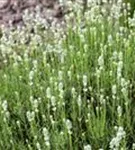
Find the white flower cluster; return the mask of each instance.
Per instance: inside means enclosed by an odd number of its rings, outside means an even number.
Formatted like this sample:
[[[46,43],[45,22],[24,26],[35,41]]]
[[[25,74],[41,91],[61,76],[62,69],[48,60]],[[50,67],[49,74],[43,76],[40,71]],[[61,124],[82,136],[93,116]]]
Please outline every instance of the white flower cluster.
[[[51,96],[51,104],[53,108],[51,109],[55,112],[57,108],[56,105],[56,100],[55,96]]]
[[[113,42],[113,38],[112,35],[109,35],[108,38],[108,42],[109,46],[111,46]]]
[[[49,100],[50,99],[52,95],[51,92],[51,88],[49,87],[47,87],[46,92],[46,96]]]
[[[5,121],[9,118],[10,114],[8,110],[8,105],[7,100],[4,100],[2,104],[1,103],[2,107],[2,110],[3,108],[2,113],[3,115],[4,113],[4,121],[7,122]]]
[[[68,134],[72,134],[72,129],[71,131],[72,127],[72,122],[68,119],[63,119],[64,122],[66,126],[68,133]]]
[[[64,93],[64,88],[63,90],[64,87],[63,82],[59,82],[58,87],[59,92],[59,96],[62,100],[63,99]]]
[[[41,13],[40,8],[41,10],[40,6],[37,6],[35,10],[35,12],[30,12],[26,9],[23,14],[23,19],[24,23],[28,28],[31,24],[31,26],[37,25],[36,26],[40,25],[46,28],[48,28],[48,24],[49,25],[47,21],[47,20],[42,17],[40,16],[42,16]]]
[[[88,79],[87,75],[83,75],[83,91],[86,92],[87,92],[88,88],[87,90],[88,80]]]
[[[125,78],[121,78],[121,83],[120,81],[121,87],[121,92],[123,93],[124,97],[126,97],[128,93],[128,89],[129,81],[126,81]]]
[[[59,81],[62,81],[63,77],[63,71],[59,70],[58,73],[58,77]]]
[[[39,142],[36,143],[37,150],[41,150],[41,147]]]
[[[99,56],[98,61],[98,68],[96,68],[96,76],[99,78],[101,74],[101,72],[104,68],[104,58],[103,53]]]
[[[118,116],[121,117],[122,115],[122,107],[120,106],[117,107]]]
[[[119,53],[116,51],[114,51],[113,54],[112,59],[111,57],[112,63],[112,64],[118,68],[116,68],[117,74],[117,80],[119,84],[120,84],[122,76],[123,64],[123,53],[121,50]]]
[[[123,53],[121,52],[120,51],[118,55],[119,61],[117,63],[117,77],[118,83],[122,75],[123,63]]]
[[[75,88],[73,86],[71,90],[71,92],[74,100],[76,97],[77,93]]]
[[[35,99],[31,96],[30,95],[30,100],[33,110],[35,113],[39,112],[38,105],[39,107],[39,103],[41,103],[41,98],[40,97],[36,99]]]
[[[110,143],[110,149],[114,150],[118,150],[121,142],[123,138],[125,138],[126,133],[123,128],[124,127],[119,126],[121,127],[118,127],[116,137],[113,138]]]
[[[35,113],[36,112],[32,111],[33,112],[27,111],[26,115],[29,122],[30,122],[34,121],[35,117]]]
[[[111,12],[110,16],[111,14],[111,18],[112,17],[115,19],[119,19],[121,14],[121,5],[119,4],[120,5],[116,4],[118,5],[114,4],[111,6],[110,14]]]
[[[84,145],[84,150],[92,150],[91,145],[87,144],[88,145]]]
[[[44,127],[42,132],[44,137],[45,144],[48,148],[50,145],[50,138],[48,129],[45,127]]]
[[[81,96],[80,94],[77,98],[77,103],[79,107],[80,108],[81,108],[82,102]]]
[[[133,143],[132,146],[132,150],[135,150],[135,143]]]
[[[112,84],[112,98],[115,99],[116,99],[117,89],[117,87],[115,83],[113,86]]]

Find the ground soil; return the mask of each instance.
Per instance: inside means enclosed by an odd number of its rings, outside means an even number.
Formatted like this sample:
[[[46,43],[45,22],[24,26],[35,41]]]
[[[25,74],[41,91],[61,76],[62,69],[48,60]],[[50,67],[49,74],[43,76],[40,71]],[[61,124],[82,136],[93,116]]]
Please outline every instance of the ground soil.
[[[22,16],[25,10],[27,9],[30,13],[36,10],[34,9],[38,6],[40,7],[40,11],[42,12],[43,17],[47,19],[51,17],[52,18],[58,19],[58,20],[62,18],[63,16],[63,12],[62,8],[58,2],[57,0],[0,0],[0,26],[3,25],[7,26],[10,24],[8,23],[15,25],[22,25],[23,23],[23,18]]]

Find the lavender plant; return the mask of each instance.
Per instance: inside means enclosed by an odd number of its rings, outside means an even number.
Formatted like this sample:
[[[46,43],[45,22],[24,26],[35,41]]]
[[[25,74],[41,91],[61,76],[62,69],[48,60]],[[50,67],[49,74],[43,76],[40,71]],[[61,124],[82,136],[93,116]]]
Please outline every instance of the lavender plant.
[[[0,149],[7,149],[52,150],[76,150],[80,149],[85,150],[106,150],[110,149],[117,150],[121,149],[128,150],[135,149],[135,143],[134,130],[135,126],[134,111],[135,70],[134,66],[135,54],[134,48],[135,46],[134,39],[135,35],[134,24],[134,18],[127,15],[129,10],[122,6],[126,5],[121,1],[113,2],[109,12],[107,8],[100,5],[94,1],[88,1],[88,6],[92,6],[82,15],[83,8],[80,2],[65,1],[65,5],[70,7],[73,11],[65,16],[65,20],[62,25],[55,22],[49,25],[46,20],[30,15],[26,12],[23,19],[26,20],[25,27],[19,28],[15,30],[3,27],[2,32],[2,36],[0,40],[0,95],[0,119],[1,123],[0,130]],[[129,27],[121,23],[121,16],[125,16],[129,17],[123,17],[124,21],[128,21]],[[104,4],[108,4],[105,0]]]

